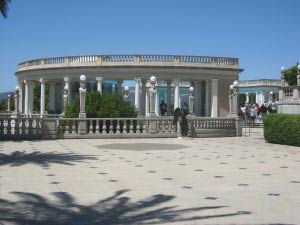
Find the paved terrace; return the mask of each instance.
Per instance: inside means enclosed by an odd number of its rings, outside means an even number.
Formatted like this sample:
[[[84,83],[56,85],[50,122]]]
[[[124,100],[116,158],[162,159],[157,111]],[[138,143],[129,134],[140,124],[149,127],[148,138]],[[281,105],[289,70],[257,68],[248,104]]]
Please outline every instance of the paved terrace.
[[[62,224],[66,225],[105,224],[225,224],[300,224],[300,148],[268,144],[263,141],[261,133],[252,131],[250,135],[238,138],[184,139],[130,139],[114,140],[110,139],[100,140],[64,140],[46,141],[0,142],[0,224],[41,224],[45,225]]]

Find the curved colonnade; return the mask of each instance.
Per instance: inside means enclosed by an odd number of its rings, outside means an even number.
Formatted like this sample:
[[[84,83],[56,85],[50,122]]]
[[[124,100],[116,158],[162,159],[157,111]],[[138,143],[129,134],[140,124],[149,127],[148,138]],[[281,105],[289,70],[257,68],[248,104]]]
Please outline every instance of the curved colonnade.
[[[149,111],[149,98],[147,90],[149,87],[149,79],[151,75],[155,75],[158,81],[157,84],[158,89],[157,104],[160,100],[164,100],[169,107],[168,112],[173,108],[182,107],[181,96],[182,90],[187,90],[191,85],[194,89],[194,114],[197,116],[209,116],[214,117],[225,116],[229,114],[228,97],[228,92],[230,84],[235,80],[238,80],[239,74],[244,70],[239,68],[237,58],[212,57],[204,56],[168,55],[91,55],[87,56],[75,56],[46,58],[27,61],[20,63],[16,74],[18,81],[19,93],[20,97],[19,106],[20,112],[28,115],[33,114],[33,89],[34,85],[40,85],[40,114],[45,114],[45,101],[46,83],[48,83],[49,101],[49,113],[58,113],[63,112],[63,90],[66,85],[69,91],[68,102],[70,103],[78,91],[79,78],[82,74],[86,75],[90,90],[102,92],[104,88],[107,92],[123,92],[122,85],[124,81],[131,80],[135,80],[134,99],[135,105],[141,116],[146,115]]]

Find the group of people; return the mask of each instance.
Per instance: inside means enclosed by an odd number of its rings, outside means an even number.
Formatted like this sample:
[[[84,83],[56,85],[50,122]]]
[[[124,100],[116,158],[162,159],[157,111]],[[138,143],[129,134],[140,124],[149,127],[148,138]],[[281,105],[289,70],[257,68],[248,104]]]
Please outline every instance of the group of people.
[[[257,103],[253,104],[246,104],[243,106],[242,104],[240,107],[240,115],[246,122],[250,123],[250,122],[254,124],[256,122],[261,122],[263,119],[264,115],[271,113],[277,113],[277,104],[276,102],[270,103],[264,102],[260,107]]]

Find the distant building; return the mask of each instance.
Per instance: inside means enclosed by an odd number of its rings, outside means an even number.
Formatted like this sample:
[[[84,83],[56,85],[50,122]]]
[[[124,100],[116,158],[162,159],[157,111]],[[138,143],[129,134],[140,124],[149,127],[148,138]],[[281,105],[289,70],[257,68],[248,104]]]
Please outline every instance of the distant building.
[[[246,97],[246,103],[257,103],[260,105],[264,103],[269,101],[270,93],[273,95],[273,101],[277,101],[279,98],[279,88],[281,84],[281,80],[277,79],[260,79],[258,80],[240,80],[239,83],[239,94],[241,95],[245,95]]]

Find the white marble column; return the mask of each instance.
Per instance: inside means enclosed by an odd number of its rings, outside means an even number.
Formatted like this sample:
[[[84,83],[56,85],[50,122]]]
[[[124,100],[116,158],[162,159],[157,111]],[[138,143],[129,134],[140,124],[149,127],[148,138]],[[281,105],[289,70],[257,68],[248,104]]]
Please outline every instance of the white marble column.
[[[145,106],[145,116],[149,116],[150,109],[149,106],[150,102],[149,101],[149,93],[147,90],[145,98],[146,105]]]
[[[24,112],[23,107],[23,82],[19,82],[19,112],[22,113]]]
[[[138,112],[139,115],[140,113],[140,83],[141,79],[139,78],[134,78],[134,79],[136,83],[135,84],[135,106]]]
[[[33,90],[34,84],[32,82],[28,82],[28,97],[29,95],[28,100],[28,114],[31,114],[29,115],[33,114]]]
[[[146,79],[142,79],[142,91],[141,100],[142,98],[141,105],[141,115],[147,116],[146,115],[146,102],[145,104],[146,96],[146,87],[147,81]]]
[[[159,103],[160,105],[159,100],[159,98],[158,91],[156,91],[155,100],[155,112],[156,116],[159,116],[160,114]]]
[[[49,110],[53,112],[55,112],[55,98],[56,100],[55,95],[55,82],[50,82],[49,85]]]
[[[211,79],[211,103],[212,101],[211,110],[211,117],[218,117],[218,79]]]
[[[29,104],[29,92],[28,81],[26,80],[24,80],[25,89],[25,93],[24,106],[24,111],[25,115],[28,115],[29,113],[29,108],[28,110]]]
[[[205,83],[205,116],[208,117],[209,117],[209,111],[210,101],[209,102],[210,97],[209,99],[210,93],[210,89],[209,80],[206,80]]]
[[[40,78],[39,80],[41,89],[40,98],[40,113],[42,117],[45,113],[45,82],[44,78]]]
[[[171,115],[171,85],[172,81],[170,80],[165,81],[167,82],[167,93],[166,91],[167,97],[166,96],[167,101],[166,99],[167,103],[166,101],[168,107],[167,108],[167,114],[170,115]]]
[[[97,85],[97,90],[101,95],[102,93],[102,77],[96,77]]]
[[[178,78],[174,80],[175,89],[174,98],[174,111],[176,108],[180,108],[180,97],[179,88],[180,78],[179,80]]]

